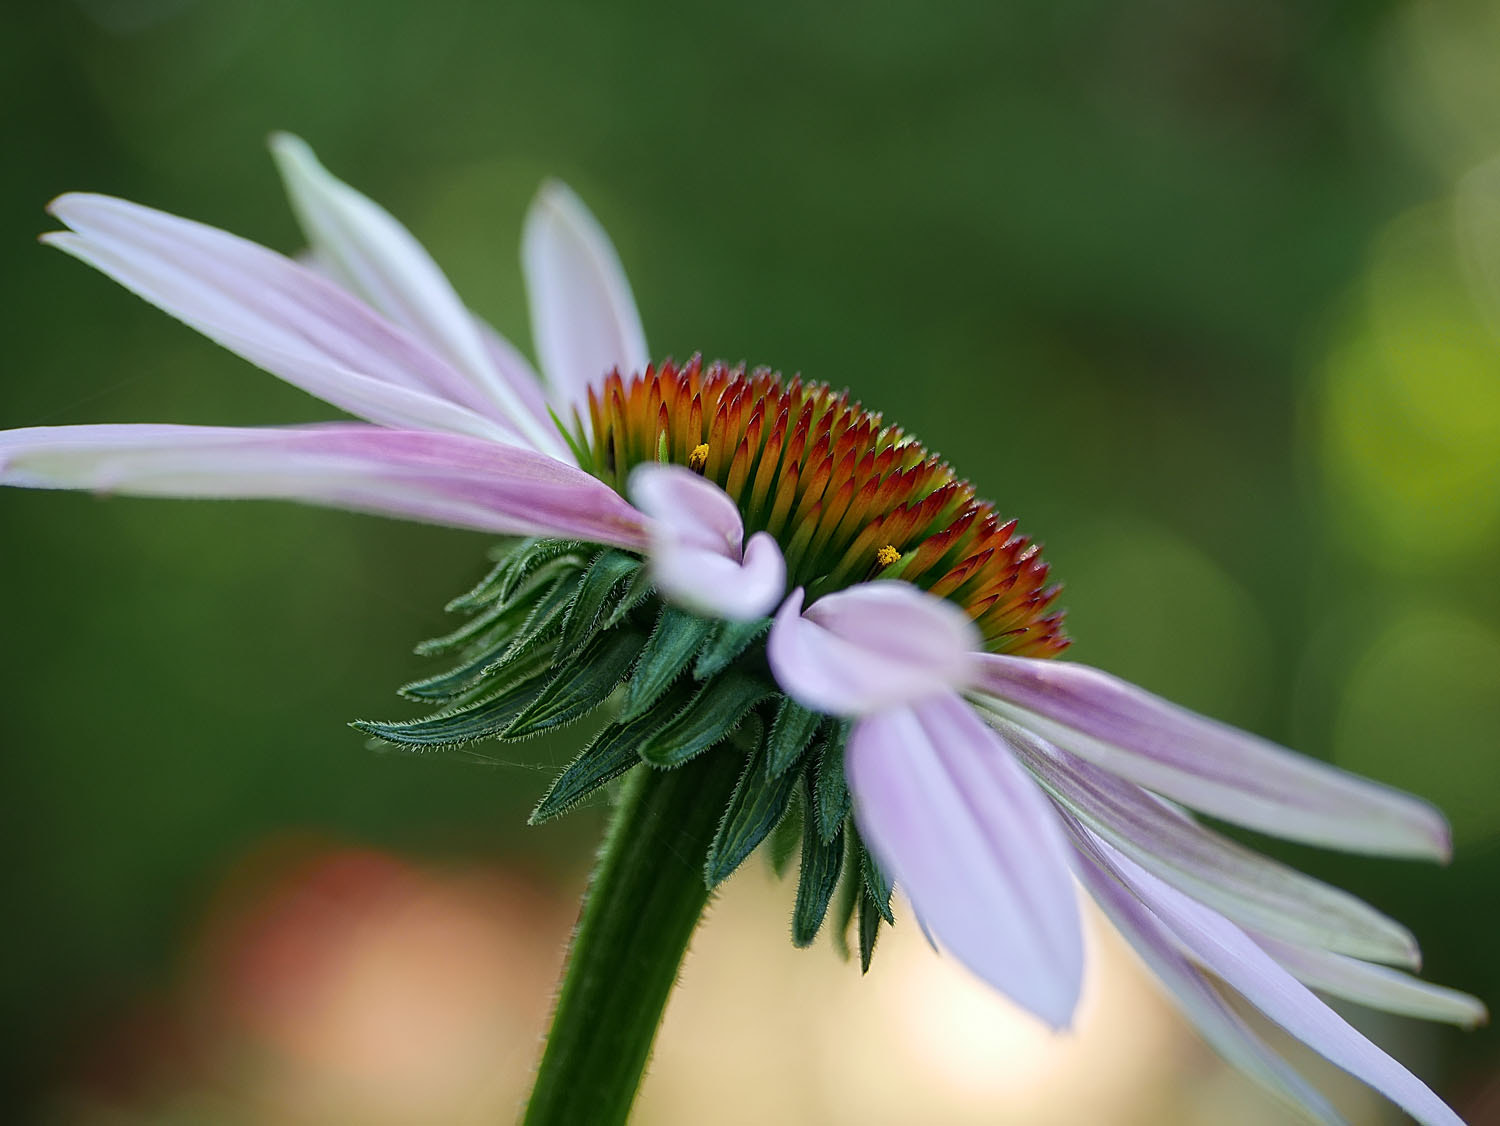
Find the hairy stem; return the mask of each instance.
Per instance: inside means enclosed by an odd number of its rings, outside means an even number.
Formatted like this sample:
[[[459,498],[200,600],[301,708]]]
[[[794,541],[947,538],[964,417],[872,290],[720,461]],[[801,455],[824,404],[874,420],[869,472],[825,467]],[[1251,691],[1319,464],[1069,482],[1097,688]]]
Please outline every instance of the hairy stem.
[[[708,899],[703,872],[706,855],[742,763],[723,745],[671,771],[636,767],[615,810],[570,950],[552,1024],[524,1120],[527,1126],[605,1126],[626,1122],[683,955]]]

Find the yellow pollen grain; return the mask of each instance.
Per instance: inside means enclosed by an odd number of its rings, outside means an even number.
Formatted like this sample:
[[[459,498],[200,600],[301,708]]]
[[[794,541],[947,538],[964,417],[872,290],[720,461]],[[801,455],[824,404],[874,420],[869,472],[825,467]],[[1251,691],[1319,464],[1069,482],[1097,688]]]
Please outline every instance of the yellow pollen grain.
[[[690,453],[688,459],[688,467],[695,472],[702,473],[707,465],[710,448],[707,443],[700,443]]]
[[[888,567],[899,561],[903,554],[892,545],[888,544],[879,549],[876,554],[876,564],[881,567]]]

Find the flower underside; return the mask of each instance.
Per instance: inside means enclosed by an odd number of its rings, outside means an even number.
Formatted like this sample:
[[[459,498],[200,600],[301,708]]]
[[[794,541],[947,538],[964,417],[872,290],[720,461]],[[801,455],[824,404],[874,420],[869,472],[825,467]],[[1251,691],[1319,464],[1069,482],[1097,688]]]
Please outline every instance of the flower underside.
[[[1050,610],[1061,588],[1047,583],[1048,567],[1029,538],[1015,535],[1016,520],[1003,521],[952,469],[910,436],[839,391],[763,369],[707,365],[696,356],[680,367],[670,360],[627,377],[615,371],[588,394],[589,429],[576,417],[572,441],[582,467],[623,492],[632,467],[659,460],[690,467],[723,488],[740,509],[747,535],[764,530],[777,540],[785,556],[789,585],[806,587],[809,600],[870,578],[901,579],[960,605],[978,627],[989,651],[1031,657],[1054,657],[1068,645],[1061,611]]]
[[[614,696],[619,707],[574,761],[559,775],[531,817],[534,824],[566,813],[637,765],[669,771],[704,753],[732,753],[745,764],[705,863],[704,882],[713,889],[765,841],[778,873],[799,850],[801,861],[792,931],[797,945],[810,944],[832,911],[836,945],[848,952],[847,936],[856,919],[861,963],[867,970],[880,924],[891,921],[891,884],[867,851],[853,822],[843,767],[847,723],[807,710],[777,691],[762,644],[770,621],[732,622],[705,619],[664,603],[651,586],[643,561],[632,553],[560,539],[530,539],[506,544],[496,552],[497,564],[479,585],[447,607],[468,617],[456,631],[419,646],[418,653],[447,656],[456,663],[448,671],[404,686],[402,695],[439,709],[425,719],[393,722],[359,721],[354,727],[412,751],[454,749],[485,740],[518,741],[582,720]]]

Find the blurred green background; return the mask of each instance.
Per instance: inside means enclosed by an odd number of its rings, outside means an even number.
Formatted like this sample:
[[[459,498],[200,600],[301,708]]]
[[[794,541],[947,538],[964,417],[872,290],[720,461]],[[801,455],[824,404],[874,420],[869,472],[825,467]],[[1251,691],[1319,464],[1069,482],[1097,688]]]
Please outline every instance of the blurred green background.
[[[1450,870],[1278,850],[1412,924],[1433,978],[1500,1002],[1500,403],[1500,350],[1451,221],[1458,178],[1500,149],[1500,14],[1494,5],[1245,0],[934,5],[669,5],[80,0],[0,8],[0,333],[0,427],[113,420],[259,424],[331,417],[325,407],[212,346],[71,260],[35,245],[47,199],[70,188],[106,191],[219,225],[291,252],[300,242],[263,144],[273,128],[301,133],[334,171],[387,205],[425,241],[473,306],[524,346],[529,339],[516,250],[524,207],[544,175],[569,180],[616,238],[656,353],[744,359],[844,385],[924,438],[1041,539],[1066,590],[1076,655],[1217,716],[1434,799],[1454,820],[1458,853]],[[546,950],[560,947],[600,821],[597,812],[531,831],[523,818],[572,745],[565,737],[492,762],[373,754],[343,721],[407,714],[391,690],[422,671],[411,644],[444,628],[440,606],[479,573],[485,542],[472,535],[271,504],[188,504],[14,491],[0,494],[7,912],[0,975],[11,1045],[1,1059],[17,1116],[72,1120],[68,1092],[93,1091],[152,1118],[139,1078],[182,1052],[127,1030],[160,1025],[217,901],[267,849],[359,846],[427,865],[497,864],[563,910],[537,924]],[[1402,1028],[1391,1043],[1475,1118],[1500,1112],[1497,1033]]]

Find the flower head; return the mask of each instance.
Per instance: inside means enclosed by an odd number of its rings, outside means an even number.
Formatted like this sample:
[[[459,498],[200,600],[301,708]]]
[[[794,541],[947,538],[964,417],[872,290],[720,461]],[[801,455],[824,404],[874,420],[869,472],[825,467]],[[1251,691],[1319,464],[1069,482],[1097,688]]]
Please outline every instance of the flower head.
[[[1357,899],[1266,858],[1201,824],[1187,808],[1286,838],[1364,853],[1444,859],[1450,846],[1443,817],[1423,802],[1180,709],[1100,671],[1054,659],[1067,645],[1053,583],[1035,545],[910,435],[826,385],[722,364],[651,362],[629,287],[610,241],[570,190],[546,184],[527,219],[522,252],[542,379],[519,351],[470,314],[435,263],[396,219],[325,171],[302,142],[281,136],[272,145],[313,251],[303,264],[214,229],[105,196],[65,195],[51,209],[71,229],[44,237],[245,358],[365,421],[279,428],[99,425],[0,431],[0,483],[186,497],[279,497],[511,535],[486,579],[452,605],[465,624],[424,647],[457,663],[402,690],[438,710],[424,719],[357,725],[378,738],[416,748],[525,737],[578,719],[611,700],[614,716],[542,799],[534,819],[554,817],[631,768],[670,769],[700,754],[739,756],[741,776],[704,863],[707,882],[719,883],[763,841],[802,846],[793,938],[809,943],[831,913],[837,942],[856,924],[865,968],[897,885],[935,942],[1054,1028],[1070,1024],[1085,970],[1075,880],[1102,906],[1212,1043],[1234,1063],[1322,1119],[1335,1115],[1223,1000],[1226,989],[1426,1123],[1458,1121],[1426,1087],[1342,1020],[1310,990],[1428,1019],[1472,1025],[1486,1016],[1479,1001],[1403,974],[1419,957],[1410,932]]]

